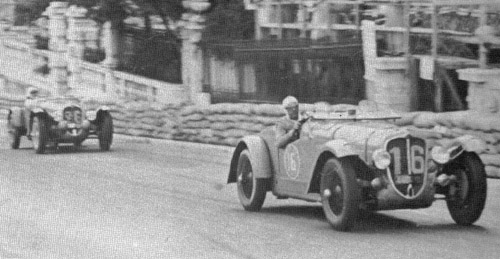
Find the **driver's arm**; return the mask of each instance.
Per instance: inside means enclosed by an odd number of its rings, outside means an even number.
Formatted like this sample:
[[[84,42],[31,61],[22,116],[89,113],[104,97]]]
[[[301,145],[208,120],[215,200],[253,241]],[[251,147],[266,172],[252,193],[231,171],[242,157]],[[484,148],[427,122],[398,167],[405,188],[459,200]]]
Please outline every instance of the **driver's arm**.
[[[294,128],[291,129],[287,131],[287,130],[283,122],[278,122],[276,125],[276,146],[279,148],[285,148],[287,144],[295,140],[296,139],[295,134],[296,129]]]

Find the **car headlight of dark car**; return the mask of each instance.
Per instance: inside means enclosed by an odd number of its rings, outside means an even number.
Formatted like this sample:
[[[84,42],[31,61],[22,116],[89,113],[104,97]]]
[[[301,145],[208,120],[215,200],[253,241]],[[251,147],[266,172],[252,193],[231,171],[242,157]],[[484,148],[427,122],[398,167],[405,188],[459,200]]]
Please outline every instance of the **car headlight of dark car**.
[[[95,110],[90,110],[86,111],[85,115],[87,120],[95,120],[97,115],[97,111]]]

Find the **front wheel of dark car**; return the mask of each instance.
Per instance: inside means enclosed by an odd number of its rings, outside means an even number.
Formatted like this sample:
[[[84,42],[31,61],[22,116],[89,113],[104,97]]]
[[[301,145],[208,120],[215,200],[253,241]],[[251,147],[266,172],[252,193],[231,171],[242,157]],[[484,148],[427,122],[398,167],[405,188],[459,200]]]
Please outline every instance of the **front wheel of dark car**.
[[[342,159],[331,158],[324,164],[321,174],[321,181],[320,186],[322,206],[327,219],[334,229],[341,231],[349,231],[352,227],[356,220],[359,212],[359,204],[361,195],[359,186],[357,184],[355,172],[348,160]]]
[[[250,211],[258,211],[261,209],[266,196],[266,185],[267,179],[256,178],[253,171],[254,169],[250,158],[250,154],[248,150],[243,150],[239,156],[237,168],[237,184],[238,196],[241,203],[245,210]]]
[[[111,116],[109,113],[105,113],[103,116],[98,135],[100,149],[103,151],[109,151],[112,143],[113,135],[113,121]]]
[[[44,118],[37,116],[36,115],[33,119],[32,125],[31,136],[34,149],[37,154],[42,154],[45,152],[46,146],[48,139],[48,130],[47,126],[48,126]]]
[[[447,197],[447,206],[453,220],[460,225],[470,225],[477,221],[481,215],[485,205],[487,193],[487,180],[484,166],[479,157],[475,153],[465,152],[457,158],[443,169],[444,173],[456,176],[456,181],[449,186]]]

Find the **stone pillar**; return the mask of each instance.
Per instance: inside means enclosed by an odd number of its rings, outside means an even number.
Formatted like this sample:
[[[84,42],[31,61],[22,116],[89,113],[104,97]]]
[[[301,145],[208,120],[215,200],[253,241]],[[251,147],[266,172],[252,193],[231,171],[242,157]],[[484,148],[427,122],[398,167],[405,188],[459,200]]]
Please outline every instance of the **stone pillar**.
[[[118,27],[121,21],[106,21],[103,26],[103,45],[106,55],[104,62],[103,60],[101,64],[109,68],[115,68],[119,65],[120,42],[120,33]]]
[[[16,1],[14,0],[2,0],[2,4],[1,2],[0,5],[0,31],[3,27],[1,25],[3,25],[6,27],[8,27],[14,23],[15,17],[15,13]]]
[[[92,49],[98,49],[99,47],[100,31],[98,26],[97,23],[91,20],[87,20],[86,32],[85,41],[85,47]]]
[[[471,110],[486,113],[500,113],[500,69],[467,68],[468,69],[463,69],[457,70],[460,80],[464,80],[469,82],[467,100],[469,110]]]
[[[411,110],[411,101],[410,80],[406,75],[406,71],[408,66],[407,59],[403,57],[377,57],[376,48],[376,25],[371,21],[363,21],[362,28],[363,50],[365,62],[366,97],[367,100],[375,102],[379,109],[388,109],[399,112],[407,112]]]
[[[54,88],[52,91],[53,94],[63,95],[69,90],[67,82],[67,65],[64,52],[66,52],[66,19],[65,14],[68,7],[68,2],[51,2],[45,13],[49,18],[49,48],[52,52],[49,58],[50,77]]]
[[[210,3],[206,0],[183,0],[183,6],[191,12],[183,14],[181,23],[182,29],[181,33],[182,43],[181,55],[182,57],[182,80],[184,85],[189,88],[189,98],[194,104],[203,105],[210,104],[210,94],[202,92],[203,88],[203,55],[202,50],[198,45],[201,39],[202,31],[204,28],[205,17],[199,13],[210,8]]]
[[[76,88],[79,84],[80,80],[81,68],[80,68],[84,53],[85,47],[85,25],[86,23],[85,18],[87,11],[85,8],[78,7],[74,5],[67,10],[66,15],[68,18],[68,24],[67,37],[68,41],[67,50],[66,54],[68,63],[68,70],[70,73],[69,84],[70,88]]]
[[[404,5],[380,5],[380,11],[385,17],[385,26],[390,27],[405,27],[404,10]],[[394,32],[388,34],[387,42],[389,50],[396,52],[404,52],[404,34],[400,32]]]

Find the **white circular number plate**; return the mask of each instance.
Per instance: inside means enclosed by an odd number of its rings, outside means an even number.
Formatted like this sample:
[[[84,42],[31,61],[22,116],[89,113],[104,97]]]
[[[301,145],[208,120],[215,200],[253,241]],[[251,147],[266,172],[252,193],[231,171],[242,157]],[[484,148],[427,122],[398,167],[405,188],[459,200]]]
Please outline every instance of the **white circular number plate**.
[[[284,164],[286,173],[291,179],[295,179],[297,178],[299,174],[300,162],[299,154],[298,150],[296,146],[292,144],[288,144],[286,148],[284,154]]]

